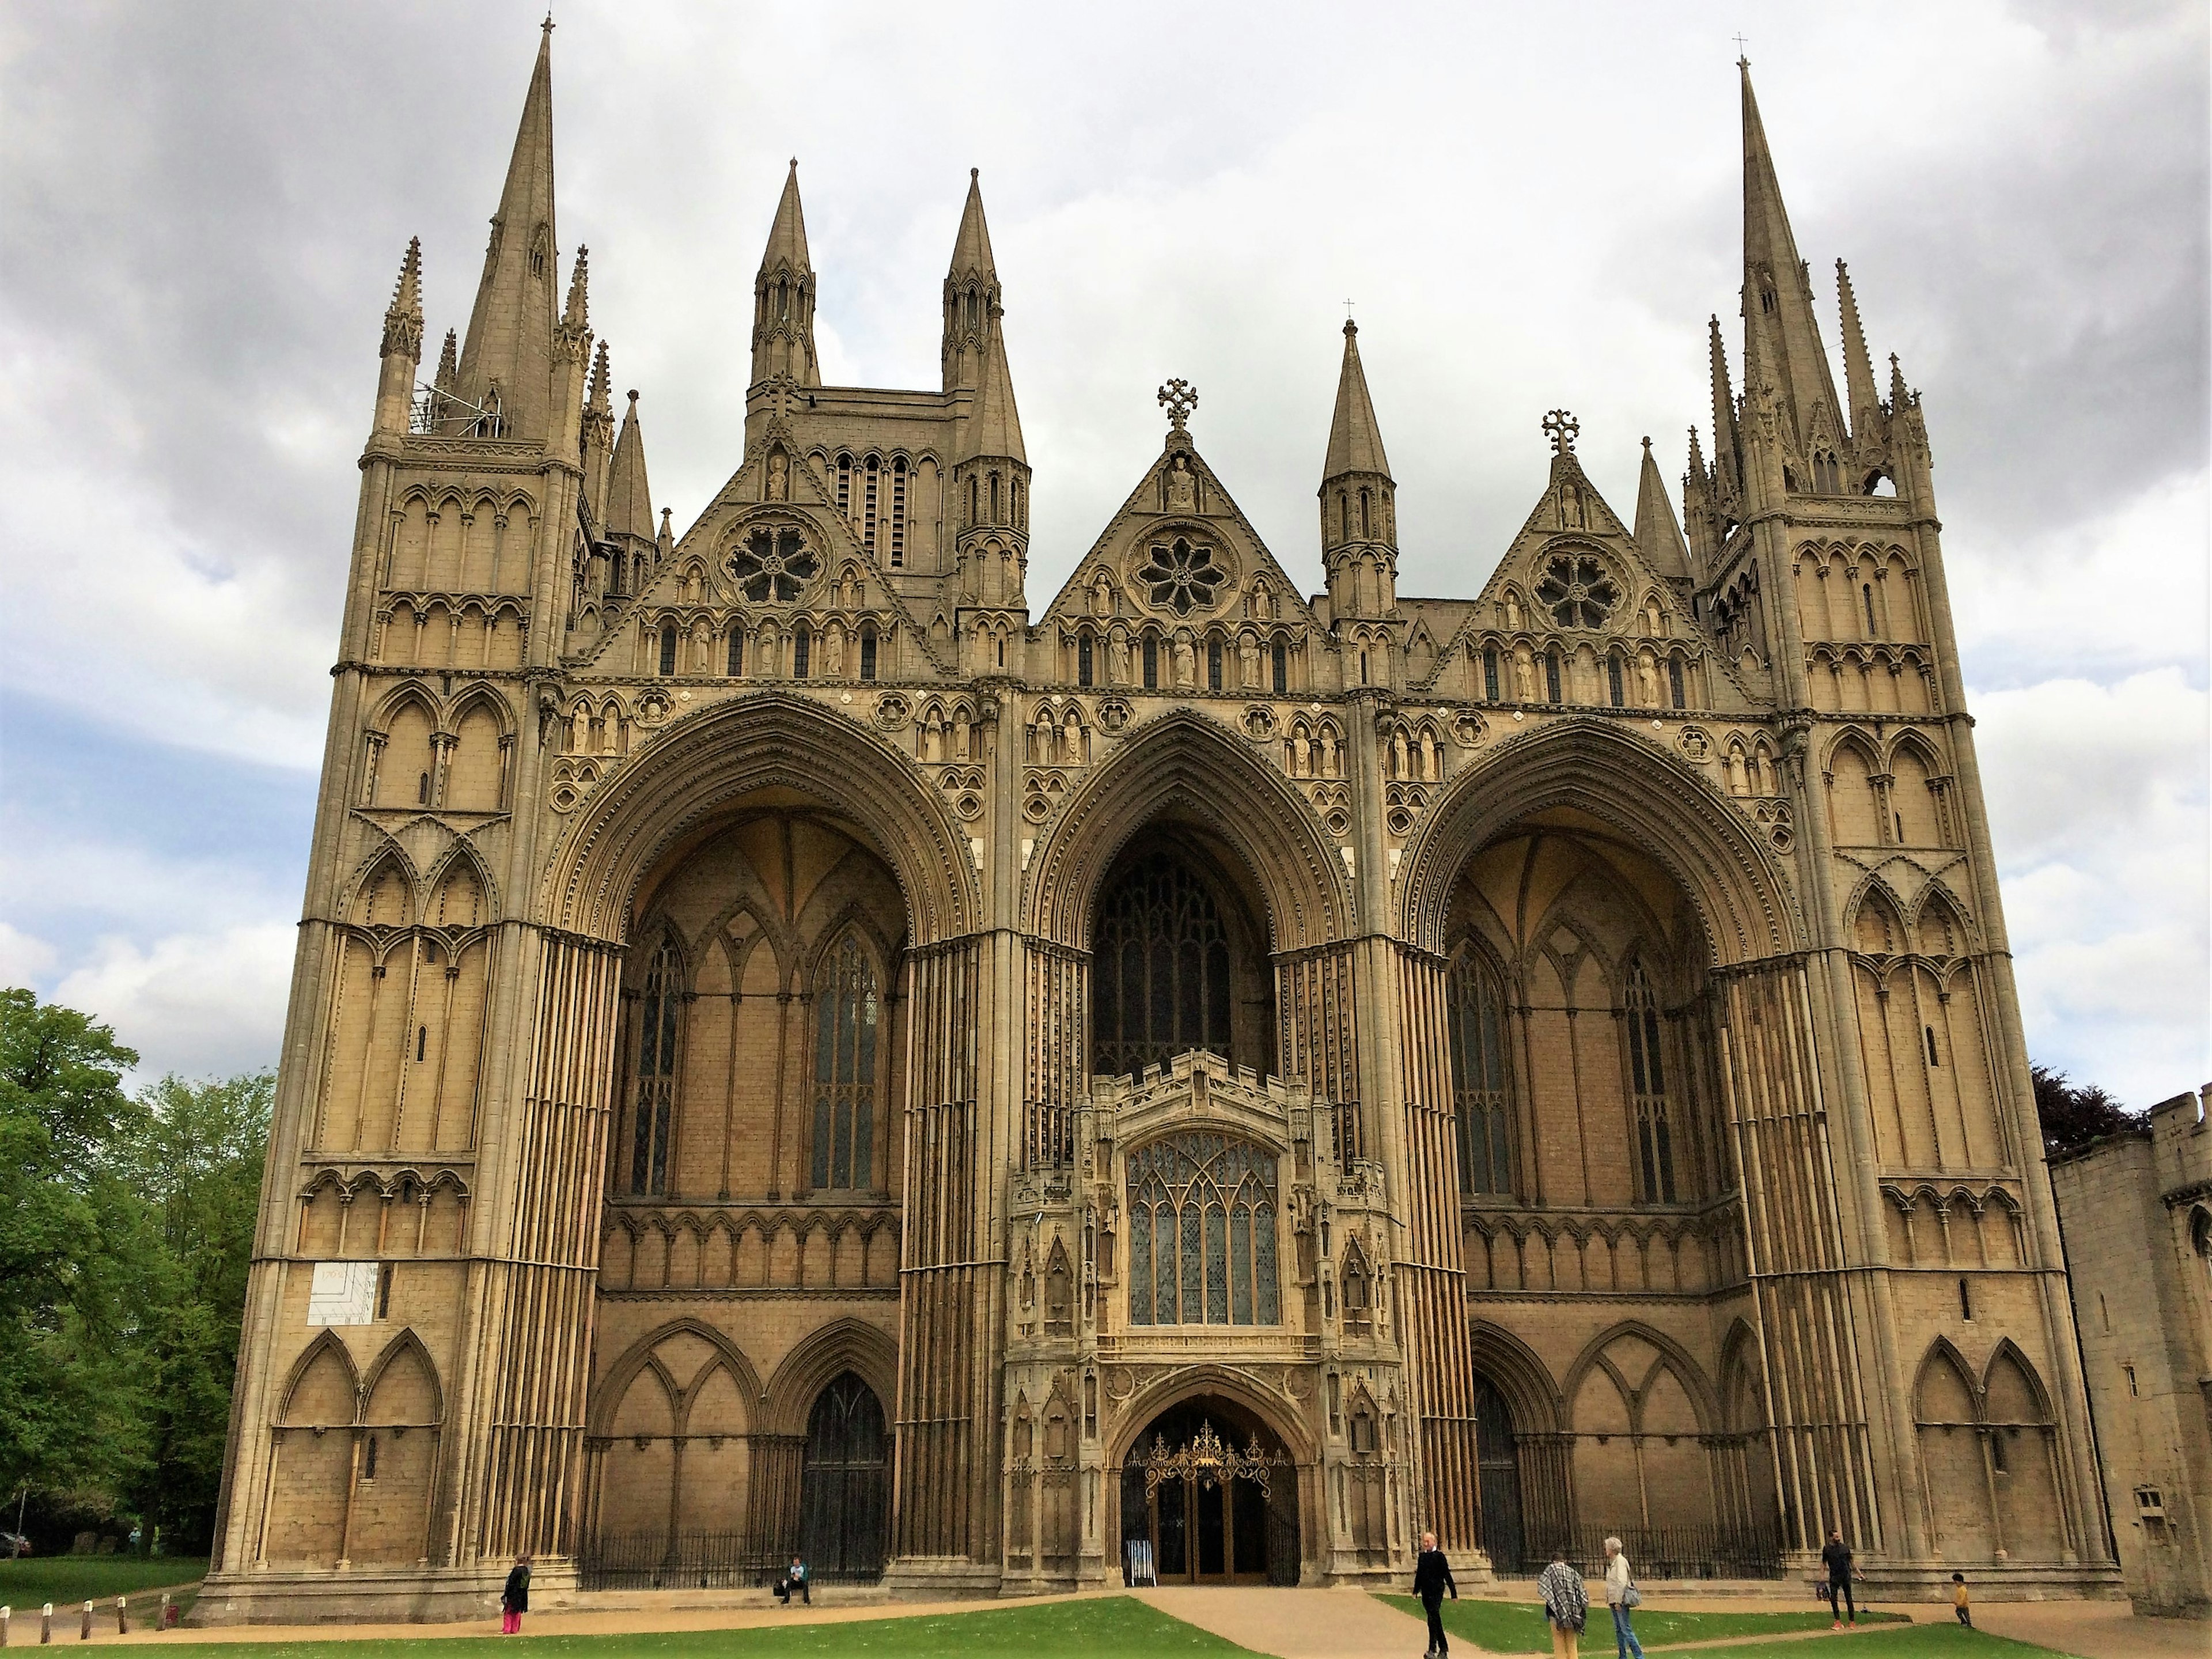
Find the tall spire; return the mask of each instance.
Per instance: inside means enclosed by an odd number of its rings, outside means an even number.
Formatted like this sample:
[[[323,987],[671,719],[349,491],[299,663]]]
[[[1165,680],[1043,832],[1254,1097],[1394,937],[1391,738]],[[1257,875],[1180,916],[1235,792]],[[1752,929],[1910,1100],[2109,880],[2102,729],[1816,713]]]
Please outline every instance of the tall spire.
[[[1713,465],[1716,492],[1723,500],[1734,496],[1741,487],[1741,449],[1734,393],[1730,384],[1726,348],[1717,314],[1709,318],[1709,346],[1715,438]]]
[[[614,440],[614,425],[611,403],[611,369],[609,344],[604,338],[597,343],[581,414],[580,432],[584,472],[583,489],[586,505],[601,532],[605,529],[607,476]]]
[[[1003,310],[994,302],[988,318],[988,341],[983,349],[983,362],[972,414],[963,424],[957,459],[981,457],[1006,457],[1026,465],[1026,457],[1003,336]]]
[[[1357,471],[1389,477],[1389,471],[1357,344],[1357,325],[1347,319],[1344,327],[1344,353],[1324,468],[1324,480]]]
[[[1395,489],[1357,343],[1358,325],[1347,318],[1343,329],[1343,358],[1319,495],[1323,559],[1334,617],[1382,617],[1395,605]]]
[[[944,288],[944,313],[941,352],[943,389],[947,392],[975,389],[982,384],[996,310],[1001,296],[980,189],[979,169],[971,168],[970,183]]]
[[[1839,258],[1836,262],[1843,344],[1852,439],[1863,445],[1878,434],[1881,420],[1878,395],[1854,291],[1845,262]]]
[[[605,527],[609,535],[626,535],[650,544],[654,539],[656,528],[646,468],[641,429],[638,415],[638,392],[629,392],[629,406],[613,454],[606,494]]]
[[[1746,61],[1740,58],[1744,179],[1744,277],[1742,304],[1747,331],[1747,356],[1752,354],[1751,335],[1759,335],[1759,357],[1771,375],[1790,428],[1784,435],[1795,447],[1813,438],[1816,406],[1825,406],[1832,437],[1840,437],[1841,417],[1828,361],[1820,343],[1808,274],[1797,253]]]
[[[499,424],[508,437],[544,437],[548,430],[557,308],[550,22],[543,33],[499,206],[494,216],[483,276],[461,352],[457,380],[459,397],[481,409],[491,410],[495,389]]]
[[[1653,454],[1650,438],[1643,438],[1643,451],[1633,536],[1639,550],[1656,574],[1670,580],[1686,580],[1689,575],[1687,550],[1664,483]]]
[[[752,376],[755,384],[785,376],[804,387],[821,384],[812,328],[816,288],[810,259],[794,156],[791,162],[757,277]]]

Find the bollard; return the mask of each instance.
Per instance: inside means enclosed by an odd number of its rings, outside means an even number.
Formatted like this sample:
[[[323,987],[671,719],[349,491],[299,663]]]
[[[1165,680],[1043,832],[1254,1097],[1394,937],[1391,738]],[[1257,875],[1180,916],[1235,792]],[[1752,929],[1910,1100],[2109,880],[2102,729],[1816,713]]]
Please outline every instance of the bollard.
[[[177,1628],[180,1609],[171,1601],[168,1592],[162,1593],[161,1615],[161,1628],[165,1630]]]
[[[42,1608],[40,1641],[43,1645],[52,1642],[52,1632],[53,1606],[52,1602],[46,1602]]]
[[[0,1606],[0,1647],[5,1647],[8,1644],[12,1617],[12,1607],[6,1606]]]
[[[88,1641],[91,1638],[94,1611],[94,1601],[88,1598],[82,1603],[80,1632],[80,1641]]]
[[[119,1594],[115,1599],[115,1613],[118,1635],[128,1634],[126,1597]]]

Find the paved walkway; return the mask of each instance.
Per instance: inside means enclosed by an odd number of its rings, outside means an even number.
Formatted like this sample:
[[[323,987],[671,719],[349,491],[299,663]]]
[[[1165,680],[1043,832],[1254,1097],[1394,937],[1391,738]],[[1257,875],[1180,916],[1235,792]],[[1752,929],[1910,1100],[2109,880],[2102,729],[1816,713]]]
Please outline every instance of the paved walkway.
[[[1424,1637],[1419,1623],[1360,1589],[1288,1589],[1261,1587],[1173,1587],[1135,1592],[1140,1600],[1178,1619],[1276,1659],[1413,1659]],[[834,1624],[924,1614],[957,1613],[1077,1599],[1068,1595],[935,1602],[844,1601],[832,1587],[812,1608],[793,1608],[726,1592],[607,1595],[607,1604],[533,1613],[526,1622],[532,1635],[580,1635],[736,1629],[794,1624]],[[2212,1624],[2133,1618],[2124,1601],[1985,1603],[1974,1609],[1978,1628],[2087,1659],[2204,1659],[2212,1653]],[[483,1637],[497,1632],[496,1618],[452,1623],[192,1628],[160,1633],[141,1626],[119,1638],[104,1607],[93,1639],[100,1645],[184,1644]],[[1714,1595],[1654,1590],[1652,1605],[1669,1611],[1802,1611],[1804,1599],[1769,1584]],[[1921,1622],[1950,1622],[1948,1604],[1892,1604],[1881,1610],[1904,1613]],[[36,1644],[37,1610],[17,1608],[11,1644]],[[77,1645],[76,1609],[57,1607],[55,1642]],[[1481,1592],[1533,1601],[1533,1587],[1515,1581]],[[1827,1633],[1823,1629],[1799,1636],[1739,1638],[1742,1642],[1808,1639]],[[1601,1653],[1604,1641],[1585,1638],[1592,1654]],[[1728,1642],[1697,1644],[1699,1649],[1738,1645]],[[1599,1607],[1596,1628],[1608,1640]]]

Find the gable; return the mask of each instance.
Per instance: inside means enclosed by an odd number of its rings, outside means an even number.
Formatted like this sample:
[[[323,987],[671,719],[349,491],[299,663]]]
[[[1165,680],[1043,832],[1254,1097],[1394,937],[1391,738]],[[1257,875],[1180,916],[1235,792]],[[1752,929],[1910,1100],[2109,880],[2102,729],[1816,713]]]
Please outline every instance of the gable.
[[[1240,624],[1312,626],[1316,621],[1303,595],[1205,461],[1188,444],[1171,442],[1136,485],[1039,619],[1038,628],[1085,619],[1101,623],[1157,623],[1170,629]]]

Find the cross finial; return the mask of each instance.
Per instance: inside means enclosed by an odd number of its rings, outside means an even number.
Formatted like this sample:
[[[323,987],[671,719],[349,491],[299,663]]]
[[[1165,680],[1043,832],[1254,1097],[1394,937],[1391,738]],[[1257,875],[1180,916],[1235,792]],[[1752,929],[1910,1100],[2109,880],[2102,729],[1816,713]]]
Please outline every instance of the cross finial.
[[[541,26],[542,32],[548,36],[556,27],[550,8]]]
[[[1563,410],[1554,410],[1548,412],[1541,424],[1542,430],[1551,440],[1555,453],[1571,453],[1579,427],[1578,423],[1570,412]]]
[[[1347,322],[1352,320],[1354,304],[1354,301],[1348,296],[1344,301],[1346,307]]]
[[[1168,410],[1172,429],[1178,432],[1185,430],[1187,419],[1198,401],[1198,394],[1188,381],[1179,378],[1169,380],[1159,388],[1157,401]]]
[[[1739,33],[1733,37],[1739,52],[1738,64],[1740,67],[1747,67],[1747,58],[1745,52],[1747,43],[1747,38]]]

